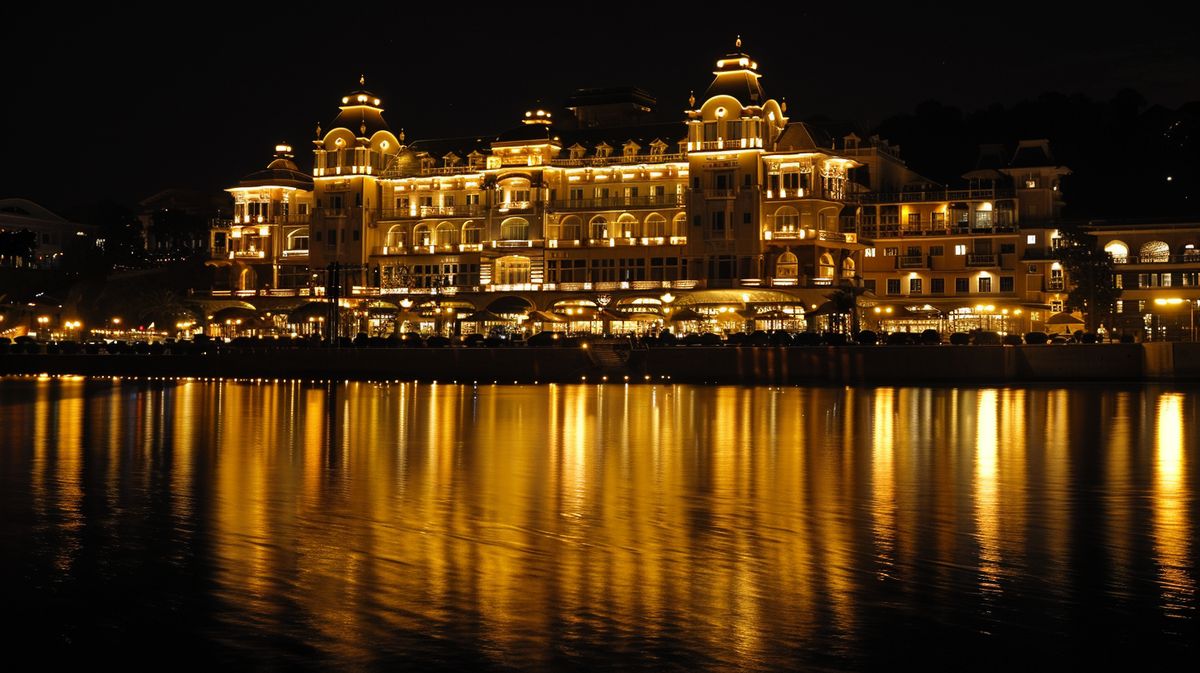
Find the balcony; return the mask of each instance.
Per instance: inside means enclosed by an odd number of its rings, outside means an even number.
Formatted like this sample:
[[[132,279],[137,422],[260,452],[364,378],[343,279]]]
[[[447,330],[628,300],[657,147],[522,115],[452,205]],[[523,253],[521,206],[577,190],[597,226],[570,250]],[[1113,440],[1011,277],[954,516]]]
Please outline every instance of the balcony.
[[[382,221],[434,217],[471,217],[478,216],[484,211],[479,204],[461,204],[463,205],[427,206],[419,206],[407,208],[391,209],[382,209],[378,219]]]
[[[657,207],[670,208],[680,208],[685,206],[684,196],[680,194],[667,194],[661,195],[595,198],[591,199],[556,200],[549,203],[550,210],[591,210],[614,209],[651,208]]]
[[[549,165],[557,167],[573,167],[625,165],[652,164],[687,161],[687,153],[674,153],[672,154],[658,154],[626,156],[622,155],[603,157],[589,157],[558,159],[551,160]]]
[[[1065,282],[1060,279],[1052,279],[1047,281],[1046,286],[1048,291],[1065,291]]]
[[[738,189],[718,188],[714,189],[696,190],[706,198],[711,199],[722,199],[735,198],[737,195]]]
[[[282,258],[293,258],[306,257],[310,254],[308,249],[291,249],[287,250],[282,250]]]
[[[897,257],[897,268],[902,269],[923,269],[928,267],[928,261],[926,256],[922,255],[905,255]]]
[[[500,213],[521,212],[532,209],[533,205],[531,201],[507,201],[497,204],[495,209]]]
[[[888,192],[867,192],[847,195],[846,200],[865,204],[884,203],[906,203],[929,202],[966,201],[984,201],[1015,197],[1014,190],[1006,188],[988,188],[984,189],[947,189],[916,191]]]
[[[966,254],[966,265],[969,267],[998,267],[998,254],[979,253]]]

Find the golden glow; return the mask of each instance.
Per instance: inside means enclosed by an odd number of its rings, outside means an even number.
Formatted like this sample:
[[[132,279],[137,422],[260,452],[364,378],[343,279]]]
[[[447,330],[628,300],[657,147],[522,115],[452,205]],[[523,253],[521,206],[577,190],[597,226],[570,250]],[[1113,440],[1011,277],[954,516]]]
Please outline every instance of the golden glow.
[[[1186,426],[1183,415],[1184,395],[1177,393],[1163,393],[1158,400],[1155,440],[1154,503],[1153,536],[1163,611],[1167,616],[1182,619],[1193,611],[1196,587],[1192,570],[1189,504],[1191,500],[1188,484],[1184,432]]]

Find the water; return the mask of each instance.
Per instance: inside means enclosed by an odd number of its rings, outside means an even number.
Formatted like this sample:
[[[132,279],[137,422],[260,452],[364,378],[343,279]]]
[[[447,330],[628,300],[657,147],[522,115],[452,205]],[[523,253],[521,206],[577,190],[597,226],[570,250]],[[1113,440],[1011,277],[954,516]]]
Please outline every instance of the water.
[[[1084,387],[994,388],[805,388],[583,385],[485,386],[34,379],[0,379],[0,594],[7,619],[5,655],[28,650],[47,663],[70,657],[203,668],[431,670],[785,670],[1073,668],[1122,660],[1197,662],[1197,393],[1196,389]]]

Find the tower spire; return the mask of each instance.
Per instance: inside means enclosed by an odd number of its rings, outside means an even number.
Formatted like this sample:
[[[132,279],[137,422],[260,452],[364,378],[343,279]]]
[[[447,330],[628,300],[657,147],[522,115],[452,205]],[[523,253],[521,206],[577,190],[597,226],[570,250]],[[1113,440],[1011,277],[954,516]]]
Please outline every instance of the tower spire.
[[[735,47],[739,49],[742,47],[742,41],[739,33],[735,41]]]
[[[359,82],[360,86],[365,86],[365,75],[360,73],[360,75]]]

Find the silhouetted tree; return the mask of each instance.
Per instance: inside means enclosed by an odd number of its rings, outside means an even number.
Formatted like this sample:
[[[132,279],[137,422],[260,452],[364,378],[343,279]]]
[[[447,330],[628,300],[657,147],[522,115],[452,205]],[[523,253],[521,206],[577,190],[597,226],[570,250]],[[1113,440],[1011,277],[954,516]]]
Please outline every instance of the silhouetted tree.
[[[1058,256],[1072,285],[1066,302],[1068,307],[1081,309],[1085,314],[1085,321],[1088,331],[1094,332],[1103,319],[1108,318],[1109,324],[1117,301],[1122,291],[1115,287],[1113,261],[1109,253],[1099,249],[1095,238],[1076,227],[1064,227],[1061,231],[1062,241],[1058,251]]]

